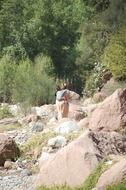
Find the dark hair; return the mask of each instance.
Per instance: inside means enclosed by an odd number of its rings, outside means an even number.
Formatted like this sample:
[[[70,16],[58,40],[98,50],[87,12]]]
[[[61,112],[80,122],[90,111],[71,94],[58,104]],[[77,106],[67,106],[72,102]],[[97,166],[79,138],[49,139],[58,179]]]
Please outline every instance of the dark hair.
[[[56,86],[56,91],[60,90],[61,89],[59,85]]]
[[[56,98],[57,91],[61,90],[60,86],[58,84],[56,87],[55,96]]]

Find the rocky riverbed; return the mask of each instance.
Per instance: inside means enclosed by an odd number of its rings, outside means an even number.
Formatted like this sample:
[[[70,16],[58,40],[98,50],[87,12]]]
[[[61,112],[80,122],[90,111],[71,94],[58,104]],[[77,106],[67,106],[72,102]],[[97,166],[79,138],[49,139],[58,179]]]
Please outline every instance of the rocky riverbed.
[[[5,162],[4,167],[0,167],[0,190],[33,190],[33,186],[35,178],[35,175],[33,175],[30,166],[31,164],[37,167],[37,159],[36,161],[30,160],[30,161],[24,158],[20,158],[15,162]],[[15,142],[19,145],[23,144],[29,139],[32,134],[32,132],[29,127],[21,130],[13,130],[5,133],[15,140]]]
[[[26,174],[24,170],[23,172],[20,172],[20,174],[8,174],[5,176],[0,176],[0,190],[33,190],[33,188],[34,176],[31,175],[30,177],[27,173],[26,171]]]

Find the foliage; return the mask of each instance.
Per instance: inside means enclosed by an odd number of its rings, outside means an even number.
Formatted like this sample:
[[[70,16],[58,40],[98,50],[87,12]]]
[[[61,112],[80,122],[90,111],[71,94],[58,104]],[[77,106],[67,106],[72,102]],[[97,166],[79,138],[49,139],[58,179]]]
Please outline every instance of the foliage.
[[[73,83],[74,90],[81,94],[88,76],[91,74],[95,66],[94,62],[101,62],[101,56],[103,55],[105,47],[107,46],[110,40],[110,37],[114,35],[122,24],[125,24],[126,8],[125,0],[83,0],[41,0],[0,0],[0,59],[7,56],[11,57],[10,61],[13,66],[22,64],[23,61],[27,59],[32,60],[29,63],[31,67],[37,63],[35,57],[43,57],[41,62],[39,58],[39,64],[42,64],[46,71],[45,81],[47,82],[48,74],[52,76],[56,79],[66,79],[72,83]],[[19,98],[16,91],[21,91],[13,88],[13,72],[11,69],[7,77],[7,82],[0,83],[0,94],[2,94],[2,101],[12,101],[12,88],[14,91],[13,100],[23,99],[27,94],[22,93],[22,97]],[[125,51],[123,51],[125,45],[115,43],[112,39],[110,43],[113,57],[118,57],[115,50],[118,49],[123,56],[122,60],[125,59]],[[122,66],[114,68],[113,74],[115,78],[126,77],[124,76],[120,76]],[[41,104],[46,97],[41,98],[37,97],[36,104]],[[36,74],[32,74],[32,83],[34,77],[36,81],[38,80]],[[23,88],[24,89],[31,83],[27,81]],[[111,55],[106,48],[105,55]],[[33,99],[29,97],[29,102],[34,103]],[[33,97],[37,94],[32,92]],[[1,62],[0,67],[4,66]],[[119,72],[115,73],[116,68]],[[40,94],[44,94],[42,90]],[[31,85],[35,86],[36,82],[35,83]]]
[[[116,184],[109,185],[106,189],[107,190],[126,190],[126,181],[125,180]]]
[[[66,186],[58,187],[59,186],[49,187],[42,186],[37,189],[38,190],[74,190],[74,189]]]
[[[34,61],[35,69],[36,71],[40,71],[45,73],[50,76],[53,76],[54,74],[54,68],[51,58],[48,56],[44,56],[43,54],[39,54],[41,55],[36,56]]]
[[[1,3],[0,10],[0,40],[1,42],[0,46],[1,54],[5,54],[9,52],[8,51],[18,58],[21,58],[25,53],[25,51],[21,41],[22,31],[22,27],[24,23],[23,12],[23,0],[2,0],[0,3]]]
[[[41,56],[37,58],[35,64],[28,59],[23,60],[19,62],[19,65],[17,65],[15,59],[10,55],[4,55],[0,60],[0,101],[3,102],[17,102],[24,103],[25,107],[29,105],[40,105],[46,103],[53,102],[54,100],[54,95],[55,85],[53,77],[51,76],[53,72],[53,69],[51,61],[52,60],[47,57]]]
[[[76,50],[76,44],[78,40],[80,35],[80,31],[78,29],[86,13],[84,6],[81,0],[75,0],[73,4],[73,0],[66,1],[58,0],[60,1],[54,0],[55,1],[45,0],[28,0],[1,0],[0,17],[0,42],[1,40],[0,49],[0,55],[8,54],[14,57],[18,60],[23,59],[27,57],[33,61],[35,57],[41,54],[51,57],[53,68],[53,75],[59,78],[67,78],[74,77],[76,72],[77,68],[75,64],[75,60],[77,55]],[[77,73],[77,79],[79,76]]]
[[[4,133],[5,132],[19,129],[20,131],[21,126],[17,123],[15,124],[9,124],[5,126],[6,125],[1,125],[0,128],[0,133]],[[7,117],[6,115],[5,117]]]
[[[40,147],[42,148],[43,147],[46,145],[49,139],[49,138],[54,137],[54,133],[52,132],[48,132],[50,133],[41,133],[33,135],[32,136],[25,144],[21,145],[20,150],[21,148],[22,155],[27,156],[29,152],[30,151],[37,147],[37,148]]]
[[[94,171],[92,172],[84,183],[83,185],[83,189],[88,190],[92,190],[95,186],[98,180],[102,173],[106,170],[107,166],[106,166],[104,161],[103,161],[99,164],[98,165]]]
[[[108,45],[105,49],[104,55],[103,58],[103,63],[107,68],[111,70],[112,73],[114,78],[119,80],[126,79],[126,27],[124,26],[122,27],[121,27],[117,34],[116,34],[112,36],[110,41]]]
[[[126,14],[126,5],[124,0],[107,0],[103,1],[103,0],[98,1],[88,0],[83,0],[84,3],[87,9],[90,10],[86,17],[81,25],[81,35],[77,48],[79,50],[79,54],[77,58],[77,62],[80,67],[80,74],[83,75],[83,81],[89,80],[91,81],[92,80],[92,76],[91,76],[93,72],[94,64],[98,62],[102,62],[101,57],[103,55],[105,47],[106,47],[109,42],[111,35],[118,31],[119,26],[123,23],[124,23]],[[91,95],[92,93],[92,88],[90,93]],[[85,86],[85,81],[84,84]]]
[[[40,105],[51,102],[54,98],[54,94],[53,92],[55,88],[54,87],[54,83],[53,78],[47,75],[43,69],[43,65],[42,63],[38,63],[34,65],[27,59],[27,60],[21,62],[17,68],[15,79],[13,87],[13,95],[12,97],[14,102],[21,102],[30,105]]]
[[[0,119],[7,118],[8,117],[12,117],[12,114],[10,112],[8,107],[6,106],[2,107],[0,109]]]
[[[15,77],[15,71],[16,69],[15,64],[15,60],[13,60],[10,56],[6,55],[4,56],[0,59],[0,101],[3,102],[10,102],[11,100],[12,91],[14,79]]]
[[[59,186],[49,187],[42,186],[36,190],[74,190],[74,189],[66,186],[58,187]],[[76,189],[75,188],[75,190],[76,190]]]
[[[93,70],[91,76],[90,74],[86,81],[85,90],[84,88],[83,94],[84,96],[89,97],[93,95],[94,93],[95,92],[100,90],[103,84],[102,78],[102,74],[104,67],[99,63],[95,63],[95,66]]]

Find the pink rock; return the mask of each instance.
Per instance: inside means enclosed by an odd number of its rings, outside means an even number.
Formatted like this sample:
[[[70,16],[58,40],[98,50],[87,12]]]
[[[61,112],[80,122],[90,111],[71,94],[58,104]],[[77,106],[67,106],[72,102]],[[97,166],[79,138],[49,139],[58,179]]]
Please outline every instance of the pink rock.
[[[116,90],[113,94],[104,100],[94,111],[91,116],[89,124],[90,129],[100,131],[100,130],[109,131],[119,131],[123,128],[126,127],[126,88],[124,89],[120,89]]]
[[[40,185],[60,185],[67,184],[70,186],[77,186],[81,184],[87,177],[90,173],[96,166],[98,163],[97,156],[96,158],[97,151],[89,134],[90,133],[86,133],[79,137],[76,141],[75,141],[71,143],[66,147],[65,147],[56,153],[53,157],[49,158],[45,164],[41,167],[39,175],[35,184]]]

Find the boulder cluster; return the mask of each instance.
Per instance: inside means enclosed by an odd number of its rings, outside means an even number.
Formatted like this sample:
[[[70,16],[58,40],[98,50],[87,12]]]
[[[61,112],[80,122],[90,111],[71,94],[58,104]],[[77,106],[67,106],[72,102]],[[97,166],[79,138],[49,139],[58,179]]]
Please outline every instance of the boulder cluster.
[[[109,166],[101,175],[93,190],[104,190],[108,184],[119,182],[126,179],[126,161],[125,157],[126,153],[126,88],[122,89],[118,89],[111,95],[107,97],[106,95],[101,93],[94,95],[93,99],[89,99],[84,101],[78,100],[70,103],[69,118],[64,118],[60,121],[57,121],[56,116],[56,106],[51,104],[32,108],[32,113],[24,117],[17,117],[16,107],[10,106],[10,111],[13,110],[14,118],[12,119],[8,119],[0,120],[0,126],[8,124],[8,120],[12,123],[18,122],[23,128],[19,130],[9,131],[7,133],[0,133],[0,166],[8,170],[12,170],[12,163],[18,163],[18,167],[14,164],[16,168],[23,168],[27,170],[29,167],[28,161],[26,158],[20,162],[20,146],[25,145],[30,138],[39,134],[43,135],[53,132],[53,136],[48,138],[45,146],[37,147],[28,154],[34,154],[30,163],[32,166],[36,164],[40,171],[35,175],[31,189],[32,190],[36,189],[39,185],[44,185],[48,186],[53,185],[62,185],[66,184],[72,187],[80,186],[89,176],[99,163],[105,160],[106,164]],[[18,108],[18,114],[19,112],[19,106]]]

